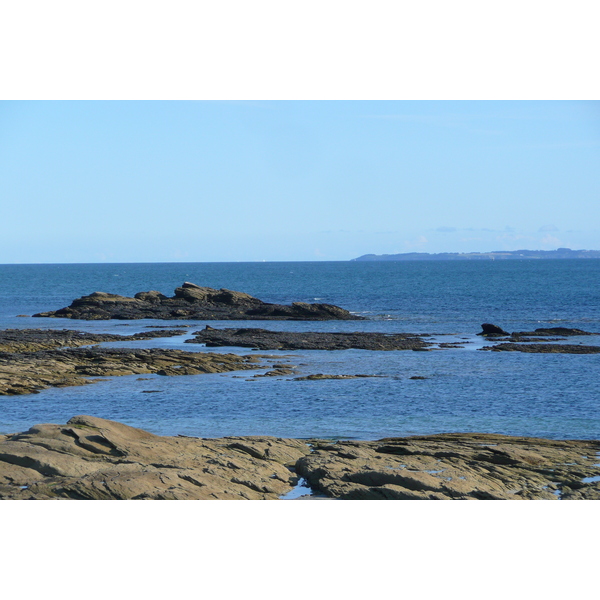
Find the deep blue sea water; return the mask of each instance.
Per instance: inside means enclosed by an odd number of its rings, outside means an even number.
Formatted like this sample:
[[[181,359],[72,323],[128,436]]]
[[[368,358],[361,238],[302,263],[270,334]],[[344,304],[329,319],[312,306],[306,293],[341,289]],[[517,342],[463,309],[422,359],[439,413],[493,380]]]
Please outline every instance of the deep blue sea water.
[[[243,291],[270,302],[324,302],[339,305],[368,318],[364,321],[326,322],[209,322],[212,327],[252,326],[275,330],[364,331],[434,333],[438,342],[462,341],[464,349],[438,349],[428,352],[318,351],[268,352],[289,357],[302,376],[313,373],[384,375],[379,378],[313,381],[289,381],[290,377],[247,380],[250,373],[165,377],[151,375],[109,378],[87,386],[46,390],[34,395],[0,397],[0,433],[22,431],[39,422],[64,422],[76,414],[89,414],[119,421],[163,435],[181,434],[205,437],[262,434],[298,438],[321,437],[352,439],[375,439],[390,436],[473,431],[565,439],[600,439],[600,355],[497,353],[478,350],[488,342],[476,335],[482,322],[492,322],[511,332],[547,326],[566,326],[600,333],[600,260],[516,260],[512,261],[451,262],[180,263],[57,265],[0,265],[0,328],[53,328],[129,334],[145,330],[148,325],[167,325],[165,321],[85,321],[16,317],[68,306],[74,298],[99,290],[128,296],[140,291],[157,290],[169,296],[185,281],[212,287]],[[177,321],[194,325],[179,337],[107,345],[177,348],[206,353],[206,348],[183,341],[208,322]],[[600,336],[572,338],[568,342],[600,345]],[[249,349],[223,348],[215,351],[249,354]]]

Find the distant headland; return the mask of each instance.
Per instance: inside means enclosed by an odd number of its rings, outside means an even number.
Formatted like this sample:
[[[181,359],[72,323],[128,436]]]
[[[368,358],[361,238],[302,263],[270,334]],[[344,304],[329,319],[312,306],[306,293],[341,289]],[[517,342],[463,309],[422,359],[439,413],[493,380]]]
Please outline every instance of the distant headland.
[[[367,254],[350,260],[355,261],[403,261],[426,260],[507,260],[530,259],[600,259],[600,250],[574,250],[567,248],[560,248],[548,251],[539,250],[494,251],[485,253],[472,252],[472,253],[421,253],[417,252],[394,254],[385,254],[381,255]]]

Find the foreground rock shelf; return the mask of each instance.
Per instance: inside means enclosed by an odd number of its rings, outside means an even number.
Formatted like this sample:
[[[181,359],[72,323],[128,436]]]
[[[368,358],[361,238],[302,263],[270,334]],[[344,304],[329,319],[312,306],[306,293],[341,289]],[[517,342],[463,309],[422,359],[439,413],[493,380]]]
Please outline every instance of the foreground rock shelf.
[[[75,416],[66,425],[52,424],[37,425],[23,433],[0,436],[0,499],[277,499],[291,491],[301,475],[315,491],[332,498],[347,499],[600,499],[600,441],[564,441],[482,434],[448,434],[358,442],[305,441],[264,436],[230,437],[215,439],[158,436],[123,424],[89,416]]]
[[[114,422],[88,416],[77,416],[64,425],[45,424],[35,426],[25,433],[0,437],[0,499],[275,499],[291,490],[297,478],[286,465],[292,465],[309,450],[304,442],[267,437],[229,438],[210,440],[181,437],[162,437]]]
[[[32,317],[66,318],[88,320],[130,319],[209,320],[356,320],[363,319],[346,310],[330,304],[312,304],[301,302],[295,302],[290,305],[266,303],[246,293],[222,289],[218,290],[185,282],[182,286],[175,289],[175,296],[168,297],[157,291],[138,292],[133,298],[102,292],[96,292],[74,300],[70,306],[58,310],[38,313]]]

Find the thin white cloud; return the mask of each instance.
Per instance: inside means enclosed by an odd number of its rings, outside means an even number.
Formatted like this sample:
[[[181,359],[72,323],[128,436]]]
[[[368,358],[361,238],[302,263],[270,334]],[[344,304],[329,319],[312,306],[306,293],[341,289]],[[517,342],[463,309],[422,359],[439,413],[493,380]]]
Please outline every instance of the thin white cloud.
[[[540,239],[541,246],[554,248],[557,247],[564,247],[563,242],[557,238],[549,234]]]
[[[403,243],[406,248],[412,249],[421,248],[429,243],[428,241],[425,237],[421,235],[417,239],[413,240],[405,240]]]

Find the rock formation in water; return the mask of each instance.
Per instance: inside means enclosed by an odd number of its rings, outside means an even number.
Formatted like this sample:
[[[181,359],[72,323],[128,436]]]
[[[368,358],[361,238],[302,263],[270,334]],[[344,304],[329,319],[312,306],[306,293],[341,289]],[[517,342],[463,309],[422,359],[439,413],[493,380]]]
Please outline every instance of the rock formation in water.
[[[507,336],[510,334],[499,327],[493,324],[487,323],[481,324],[482,331],[476,335],[487,337]]]
[[[0,353],[17,353],[34,352],[59,348],[71,348],[97,344],[104,342],[113,342],[134,341],[183,335],[181,330],[166,330],[142,332],[131,335],[104,334],[65,329],[61,330],[23,329],[0,330]]]
[[[507,342],[481,348],[479,350],[488,350],[497,352],[510,351],[529,353],[552,353],[575,354],[593,354],[600,353],[600,346],[565,344],[550,344],[528,343],[515,343]]]
[[[334,499],[391,499],[395,500],[454,499],[482,500],[491,499],[600,499],[599,441],[562,441],[488,434],[446,434],[385,439],[378,441],[306,441],[263,436],[235,437],[207,439],[182,436],[164,437],[112,421],[89,416],[75,416],[64,425],[52,424],[35,425],[25,432],[0,436],[0,499],[276,499],[290,491],[302,476],[315,491]]]
[[[34,314],[33,317],[43,317],[81,319],[86,320],[128,319],[212,320],[359,320],[363,317],[355,316],[345,309],[329,304],[312,304],[301,302],[295,302],[289,305],[267,303],[248,294],[224,289],[218,290],[186,282],[176,289],[174,297],[168,297],[157,291],[139,292],[133,298],[102,292],[96,292],[74,300],[70,306],[62,309]]]
[[[390,334],[367,332],[353,332],[349,333],[339,332],[294,332],[272,331],[256,328],[246,328],[236,329],[232,328],[218,329],[208,326],[203,330],[194,332],[195,338],[188,339],[185,343],[199,343],[204,344],[208,347],[248,347],[263,350],[339,350],[352,348],[356,349],[377,350],[409,350],[424,349],[432,345],[422,339],[421,335],[404,333],[398,334]]]
[[[0,353],[0,395],[15,395],[35,393],[50,387],[62,387],[82,385],[94,382],[88,377],[102,377],[138,374],[153,374],[169,376],[190,375],[205,373],[221,373],[240,370],[258,369],[262,368],[259,363],[261,356],[241,356],[233,354],[223,354],[188,352],[172,349],[159,349],[95,348],[71,348],[18,353],[8,352]]]
[[[574,328],[556,327],[551,328],[538,328],[533,331],[527,332],[515,332],[511,333],[511,337],[524,337],[531,336],[535,337],[554,336],[583,336],[596,335],[593,333]]]

